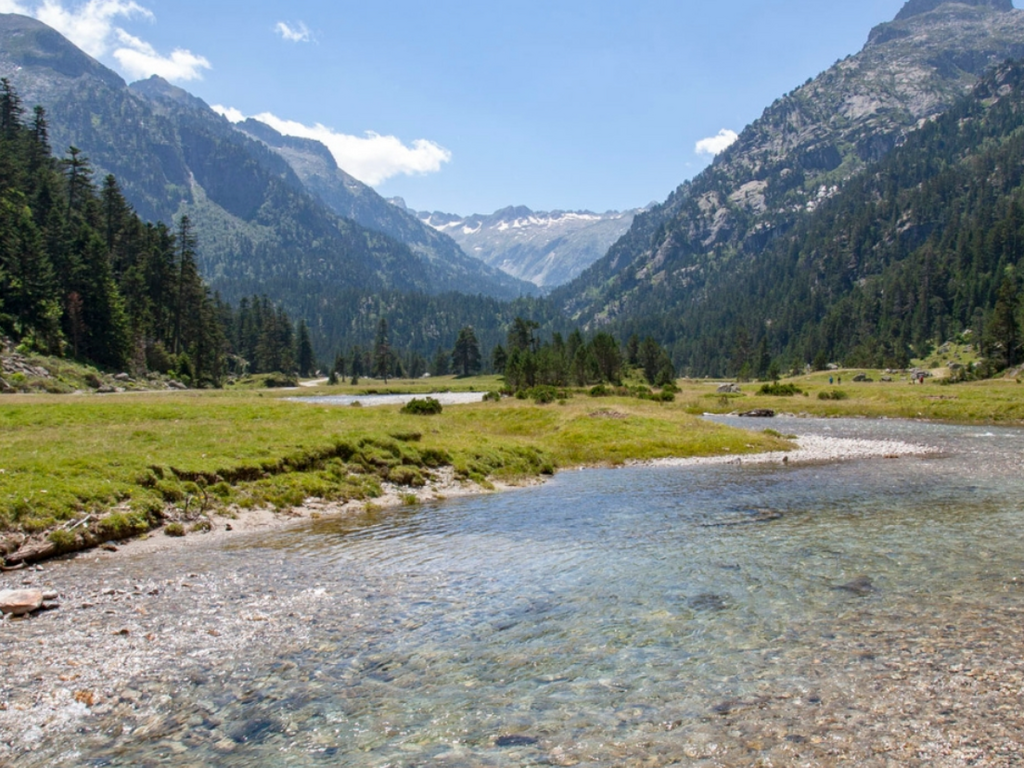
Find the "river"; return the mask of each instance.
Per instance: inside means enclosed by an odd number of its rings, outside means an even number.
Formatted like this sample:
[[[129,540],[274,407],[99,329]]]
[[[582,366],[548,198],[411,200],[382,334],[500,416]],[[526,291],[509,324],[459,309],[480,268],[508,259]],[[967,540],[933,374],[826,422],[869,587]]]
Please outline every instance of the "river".
[[[906,441],[930,448],[926,456],[799,465],[636,467],[565,472],[540,487],[330,520],[214,546],[181,547],[153,559],[79,560],[48,566],[46,581],[73,596],[58,611],[0,628],[5,653],[36,653],[39,670],[6,676],[0,688],[0,723],[15,723],[14,708],[50,707],[48,718],[27,718],[25,732],[4,734],[5,756],[19,766],[513,766],[968,765],[1021,765],[1022,622],[1024,604],[1024,430],[893,421],[785,419],[771,424],[781,432]],[[101,677],[68,663],[88,646],[108,649]],[[25,686],[51,691],[32,698]]]

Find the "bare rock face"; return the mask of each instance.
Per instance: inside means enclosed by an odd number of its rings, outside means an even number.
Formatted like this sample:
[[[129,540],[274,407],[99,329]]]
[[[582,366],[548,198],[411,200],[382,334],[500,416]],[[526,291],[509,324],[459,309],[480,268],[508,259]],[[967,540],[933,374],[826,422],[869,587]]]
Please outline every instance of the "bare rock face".
[[[929,12],[944,4],[951,2],[950,0],[909,0],[896,17],[896,22]],[[991,8],[996,10],[1007,11],[1015,10],[1011,0],[951,0],[963,5]]]
[[[36,589],[24,589],[20,590],[0,590],[0,612],[17,616],[28,614],[41,608],[44,600],[44,593]]]

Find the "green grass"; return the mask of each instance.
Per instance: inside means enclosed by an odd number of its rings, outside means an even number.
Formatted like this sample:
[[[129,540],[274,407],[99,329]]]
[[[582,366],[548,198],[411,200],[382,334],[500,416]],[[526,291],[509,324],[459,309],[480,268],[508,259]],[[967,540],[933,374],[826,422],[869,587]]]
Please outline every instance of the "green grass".
[[[716,382],[681,382],[676,402],[692,413],[725,413],[767,408],[782,412],[828,417],[839,416],[856,416],[902,418],[920,418],[958,423],[1024,424],[1024,385],[1011,378],[949,384],[939,379],[927,379],[925,385],[911,384],[907,378],[875,370],[857,369],[812,374],[785,380],[803,390],[804,396],[778,397],[757,394],[760,384],[741,384],[743,395],[723,396],[715,394]],[[836,400],[819,398],[820,393],[830,394],[838,390],[845,394],[847,398]],[[852,378],[859,372],[867,373],[873,382],[855,383]],[[893,382],[882,382],[881,377],[891,375]],[[829,385],[830,375],[835,381]]]
[[[12,395],[0,398],[0,530],[44,531],[85,514],[122,516],[108,522],[111,534],[142,529],[146,520],[154,520],[166,504],[193,514],[237,506],[293,506],[312,496],[330,500],[371,499],[379,495],[384,480],[412,488],[423,487],[433,469],[450,464],[461,477],[479,482],[522,480],[569,466],[618,463],[629,460],[780,448],[784,441],[701,422],[677,404],[662,404],[623,398],[574,397],[562,404],[539,405],[514,399],[447,408],[430,418],[400,414],[398,406],[355,408],[294,403],[273,391],[252,390],[139,393],[93,397],[86,396]],[[481,391],[495,388],[494,378],[444,381],[446,387]],[[341,389],[327,387],[301,391],[306,395]]]

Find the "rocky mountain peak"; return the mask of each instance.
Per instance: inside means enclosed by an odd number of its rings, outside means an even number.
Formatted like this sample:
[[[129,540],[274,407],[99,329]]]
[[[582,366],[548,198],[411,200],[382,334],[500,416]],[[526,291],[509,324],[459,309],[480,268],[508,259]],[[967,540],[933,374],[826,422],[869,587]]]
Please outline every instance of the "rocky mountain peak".
[[[930,12],[945,4],[949,4],[951,0],[908,0],[896,17],[895,21],[900,21]],[[998,11],[1014,11],[1012,0],[953,0],[957,4],[983,8],[988,8]]]
[[[22,78],[20,90],[22,98],[28,102],[33,101],[39,92],[48,88],[55,82],[75,81],[81,78],[95,78],[114,88],[123,87],[125,83],[118,75],[84,53],[53,29],[34,19],[16,14],[0,14],[0,76],[7,77],[20,70],[27,69],[32,71],[31,78]]]

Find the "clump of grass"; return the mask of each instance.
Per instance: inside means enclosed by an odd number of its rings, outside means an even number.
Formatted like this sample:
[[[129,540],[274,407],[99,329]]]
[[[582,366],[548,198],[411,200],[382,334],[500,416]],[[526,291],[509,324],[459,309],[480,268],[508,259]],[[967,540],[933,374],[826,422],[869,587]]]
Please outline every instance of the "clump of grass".
[[[113,512],[100,520],[98,527],[101,536],[108,540],[123,540],[147,532],[150,528],[150,522],[146,516],[137,512]]]
[[[407,506],[415,506],[419,504],[419,500],[416,494],[412,493],[406,493],[401,496],[402,505]]]
[[[168,523],[164,528],[165,535],[172,537],[184,537],[186,534],[185,526],[179,522]]]
[[[50,542],[56,546],[59,553],[64,553],[72,551],[77,547],[78,543],[77,536],[72,532],[62,528],[58,528],[51,531],[48,536]]]

